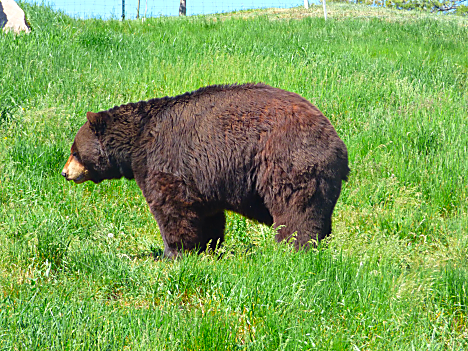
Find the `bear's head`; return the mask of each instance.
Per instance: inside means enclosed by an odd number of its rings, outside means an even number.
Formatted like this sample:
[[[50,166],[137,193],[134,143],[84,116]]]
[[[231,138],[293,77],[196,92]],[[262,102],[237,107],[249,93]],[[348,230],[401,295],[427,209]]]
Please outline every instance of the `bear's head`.
[[[118,166],[111,160],[103,142],[103,138],[110,115],[105,111],[96,113],[88,112],[87,117],[88,121],[82,126],[76,135],[71,150],[71,154],[61,173],[68,181],[72,180],[78,184],[90,180],[97,184],[105,179],[113,179],[122,177]]]

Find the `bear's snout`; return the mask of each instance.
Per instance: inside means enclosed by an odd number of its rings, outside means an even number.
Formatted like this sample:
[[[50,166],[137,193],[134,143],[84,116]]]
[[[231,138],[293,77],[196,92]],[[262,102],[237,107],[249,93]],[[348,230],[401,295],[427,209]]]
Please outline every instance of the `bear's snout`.
[[[82,163],[77,160],[72,154],[68,160],[63,169],[61,175],[65,177],[68,181],[72,180],[76,183],[81,183],[87,180],[88,172]]]

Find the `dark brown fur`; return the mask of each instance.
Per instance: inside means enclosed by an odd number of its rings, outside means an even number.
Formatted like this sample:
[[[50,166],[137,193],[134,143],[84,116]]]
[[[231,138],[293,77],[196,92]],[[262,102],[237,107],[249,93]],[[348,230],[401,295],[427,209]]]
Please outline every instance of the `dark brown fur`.
[[[72,147],[77,159],[87,170],[87,180],[98,181],[123,177],[136,180],[159,226],[164,242],[166,255],[175,257],[181,250],[204,249],[210,240],[212,248],[223,241],[225,224],[224,210],[231,210],[267,225],[281,226],[276,237],[278,241],[289,240],[296,231],[295,248],[307,247],[311,240],[319,241],[331,233],[331,216],[341,190],[342,181],[346,179],[349,172],[347,150],[329,121],[318,109],[297,94],[259,84],[212,86],[176,97],[168,97],[119,106],[96,114],[88,112],[88,121],[79,131]]]

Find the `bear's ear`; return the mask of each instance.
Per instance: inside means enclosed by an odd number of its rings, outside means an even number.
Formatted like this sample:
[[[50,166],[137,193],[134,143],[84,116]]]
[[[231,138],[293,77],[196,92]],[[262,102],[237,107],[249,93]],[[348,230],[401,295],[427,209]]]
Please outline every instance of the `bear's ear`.
[[[107,123],[109,119],[109,115],[105,112],[101,112],[95,113],[91,112],[87,112],[87,118],[90,124],[90,127],[93,132],[97,135],[102,134],[106,128]]]

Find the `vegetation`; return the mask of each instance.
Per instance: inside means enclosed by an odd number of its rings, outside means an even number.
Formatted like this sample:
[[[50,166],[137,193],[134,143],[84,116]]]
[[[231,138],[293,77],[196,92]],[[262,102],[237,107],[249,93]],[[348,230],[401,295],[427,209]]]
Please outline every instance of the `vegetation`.
[[[441,0],[443,1],[435,0],[358,0],[333,0],[331,1],[344,2],[349,2],[394,8],[401,10],[414,10],[436,12],[447,13],[451,13],[459,15],[468,15],[468,7],[465,0]]]
[[[314,12],[292,10],[287,20],[285,11],[259,16],[252,12],[219,16],[149,19],[142,21],[75,20],[42,6],[24,6],[33,30],[29,35],[0,34],[0,313],[0,348],[19,350],[238,350],[462,350],[468,347],[467,283],[468,279],[468,160],[467,156],[468,66],[468,22],[460,17],[404,14],[389,10],[364,8],[331,3],[329,21],[314,16]],[[273,230],[229,213],[226,244],[221,254],[188,255],[174,262],[158,259],[162,246],[158,229],[135,182],[123,180],[77,185],[66,182],[60,175],[74,136],[88,111],[97,111],[132,101],[182,93],[205,85],[251,81],[260,81],[301,94],[316,105],[328,116],[349,148],[351,172],[335,211],[333,236],[320,249],[294,253],[289,246],[273,243]]]

